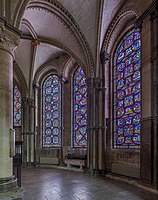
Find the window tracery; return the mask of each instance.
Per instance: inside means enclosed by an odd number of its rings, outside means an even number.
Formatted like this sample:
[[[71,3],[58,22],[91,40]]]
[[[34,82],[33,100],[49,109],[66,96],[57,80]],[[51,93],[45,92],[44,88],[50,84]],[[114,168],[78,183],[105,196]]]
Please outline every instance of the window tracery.
[[[86,147],[87,145],[87,91],[86,78],[84,72],[80,66],[76,69],[76,70],[73,77],[73,146],[76,147]]]
[[[42,98],[43,102],[42,107],[43,111],[42,116],[43,114],[43,147],[60,147],[61,145],[61,84],[57,75],[49,75],[45,80],[43,84],[42,91]]]
[[[139,148],[140,142],[141,122],[140,124],[141,118],[141,73],[140,69],[141,67],[141,42],[140,35],[139,31],[133,29],[126,34],[125,34],[123,38],[116,49],[114,54],[113,77],[113,89],[114,93],[113,100],[113,109],[114,127],[113,125],[114,136],[113,140],[114,144],[114,148]]]
[[[13,90],[13,121],[14,127],[17,127],[22,125],[22,113],[21,109],[22,105],[22,99],[21,94],[17,86],[18,85],[14,85]]]

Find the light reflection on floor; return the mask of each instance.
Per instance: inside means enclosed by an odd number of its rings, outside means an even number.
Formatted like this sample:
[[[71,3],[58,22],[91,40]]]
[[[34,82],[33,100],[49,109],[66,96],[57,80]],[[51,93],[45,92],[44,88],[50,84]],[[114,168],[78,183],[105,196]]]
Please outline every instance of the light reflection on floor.
[[[133,186],[127,184],[112,180],[106,179],[102,177],[94,177],[77,172],[70,171],[57,169],[32,168],[23,168],[22,171],[22,177],[23,199],[26,200],[144,200],[142,199],[149,200],[158,200],[158,195],[144,191]]]

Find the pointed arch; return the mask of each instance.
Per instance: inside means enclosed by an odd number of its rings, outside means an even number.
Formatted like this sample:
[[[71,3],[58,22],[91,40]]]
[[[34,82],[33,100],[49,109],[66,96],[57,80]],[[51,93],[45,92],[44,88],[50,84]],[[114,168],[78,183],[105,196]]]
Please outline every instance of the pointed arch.
[[[47,76],[43,83],[42,88],[42,146],[45,147],[61,147],[61,84],[59,79],[57,75],[52,74],[52,75]]]
[[[19,88],[23,97],[27,97],[28,95],[28,88],[26,80],[24,75],[19,66],[16,62],[15,60],[13,63],[14,80],[15,83],[15,79],[17,84],[18,84],[18,88]]]
[[[113,117],[114,121],[113,126],[113,142],[114,148],[139,148],[140,146],[141,116],[141,70],[140,72],[141,64],[141,44],[140,33],[138,30],[132,29],[126,33],[120,41],[114,53],[113,64]]]
[[[81,29],[71,14],[62,4],[58,2],[53,0],[39,1],[29,1],[27,0],[22,3],[21,3],[20,7],[18,11],[15,15],[14,23],[17,28],[19,28],[22,20],[23,14],[25,9],[31,9],[36,10],[34,9],[45,11],[43,12],[49,13],[53,16],[55,16],[64,27],[65,25],[68,30],[68,32],[71,32],[76,42],[76,45],[81,48],[78,48],[82,51],[78,52],[78,55],[82,55],[82,58],[79,58],[76,53],[76,52],[71,51],[71,47],[65,47],[72,57],[73,56],[76,60],[81,61],[78,63],[84,63],[84,64],[86,68],[86,73],[88,77],[93,77],[94,75],[94,59],[89,45]],[[58,43],[60,43],[59,40]],[[61,44],[62,45],[64,46],[65,45]]]

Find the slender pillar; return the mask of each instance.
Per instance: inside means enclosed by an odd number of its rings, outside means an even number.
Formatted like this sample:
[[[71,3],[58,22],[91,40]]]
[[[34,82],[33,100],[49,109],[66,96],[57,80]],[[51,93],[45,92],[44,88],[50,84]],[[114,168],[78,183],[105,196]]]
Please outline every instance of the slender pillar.
[[[39,86],[36,82],[33,87],[34,89],[34,107],[35,105],[34,110],[34,157],[35,167],[38,161],[37,160],[37,134],[38,120],[38,90]]]
[[[30,164],[34,164],[34,145],[35,131],[34,124],[35,126],[34,121],[35,123],[34,114],[35,107],[34,104],[34,99],[28,99],[29,109],[29,119],[28,117],[29,123],[29,130],[28,137],[29,145],[27,146],[29,154],[29,162]]]
[[[106,125],[107,121],[108,111],[107,109],[108,109],[106,105],[109,103],[105,101],[108,101],[107,97],[107,95],[109,99],[109,95],[107,94],[106,96],[106,91],[109,91],[107,90],[109,86],[110,85],[106,85],[109,83],[109,61],[110,57],[108,53],[104,50],[101,54],[100,56],[101,60],[102,70],[101,69],[102,75],[102,82],[101,86],[102,96],[102,115],[101,113],[102,122],[101,120],[102,124],[101,128],[102,130],[102,145],[101,143],[102,149],[102,169],[105,173],[106,163],[106,157],[107,147],[106,143],[107,135],[106,133],[107,129],[106,130],[107,124]]]
[[[98,78],[89,78],[91,79],[87,80],[88,92],[88,124],[87,128],[88,136],[88,146],[87,151],[88,149],[88,166],[90,173],[96,175],[100,173],[99,170],[99,89],[100,79]]]
[[[64,140],[63,142],[64,136],[63,134],[64,130],[64,115],[62,115],[62,119],[61,132],[61,142],[60,155],[59,154],[60,158],[60,166],[64,166],[64,156],[63,152]],[[63,81],[61,77],[60,81],[61,81],[62,96],[61,100],[62,98],[62,105],[64,105],[64,83],[65,85],[64,79]],[[64,106],[62,106],[62,108],[60,109],[62,109],[61,113],[64,113]]]
[[[28,119],[27,121],[28,117],[27,118],[28,114],[28,108],[27,99],[29,98],[25,97],[21,100],[23,101],[22,106],[23,104],[23,127],[22,125],[23,129],[23,151],[22,156],[23,154],[22,159],[23,165],[26,166],[27,164],[27,156],[28,158],[27,153],[27,141],[28,125]]]
[[[93,100],[94,96],[93,83],[93,78],[91,78],[87,80],[88,91],[87,95],[88,103],[87,101],[88,107],[88,114],[87,112],[88,120],[87,129],[88,141],[87,148],[88,164],[87,166],[91,174],[93,174],[94,157],[93,154],[94,153],[93,146],[94,148],[93,132],[94,124],[93,117],[94,109],[93,111],[94,103],[94,98]]]
[[[100,100],[100,96],[101,92],[100,87],[101,80],[99,77],[94,79],[94,107],[95,111],[94,118],[95,119],[94,122],[95,123],[94,126],[93,139],[95,143],[93,147],[94,149],[94,167],[93,165],[94,174],[100,174],[99,166],[100,156],[99,156],[101,152],[102,148],[102,146],[100,146],[100,128],[99,123],[100,119],[99,114],[100,116],[100,107],[101,105],[99,101]]]
[[[153,92],[153,107],[152,111],[153,119],[153,126],[152,143],[153,147],[152,152],[153,157],[152,158],[153,162],[153,166],[152,171],[153,171],[152,176],[152,185],[158,189],[158,4],[157,2],[155,9],[151,14],[151,22],[152,44],[152,67],[153,71],[152,76],[153,84],[152,82]]]
[[[25,166],[34,164],[36,159],[35,156],[35,142],[36,138],[35,123],[35,104],[34,99],[26,98],[27,97],[23,98],[23,165]]]
[[[13,57],[14,51],[15,49],[18,44],[20,37],[19,33],[15,30],[9,27],[2,21],[0,21],[0,71],[1,69],[0,75],[0,198],[3,197],[3,193],[1,193],[1,191],[6,191],[10,189],[8,188],[12,188],[15,189],[16,185],[16,181],[14,177],[13,176],[13,154],[10,152],[14,152],[14,148],[11,144],[11,132],[13,129],[13,63],[14,55]]]

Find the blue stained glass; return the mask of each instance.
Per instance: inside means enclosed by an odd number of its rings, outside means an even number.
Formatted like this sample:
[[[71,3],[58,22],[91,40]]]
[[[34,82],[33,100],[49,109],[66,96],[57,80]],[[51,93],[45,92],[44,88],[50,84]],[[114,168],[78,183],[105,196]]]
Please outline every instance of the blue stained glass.
[[[120,89],[124,86],[124,79],[121,79],[118,83],[117,88]]]
[[[133,86],[133,91],[135,94],[139,92],[140,92],[141,88],[140,81],[138,83]]]
[[[118,100],[119,99],[123,99],[124,95],[124,91],[119,91],[117,95]]]
[[[124,108],[122,106],[119,110],[118,108],[117,116],[120,117],[124,114]]]
[[[58,78],[58,76],[54,75],[49,75],[45,80],[43,84],[42,93],[43,91],[43,147],[60,147],[61,145],[61,84]]]
[[[127,59],[126,60],[125,62],[126,66],[130,65],[132,61],[132,57],[127,58],[126,56]]]
[[[125,124],[129,124],[127,125],[132,124],[132,117],[129,117],[125,118]]]
[[[124,76],[125,78],[131,75],[132,73],[133,75],[133,66],[129,66],[131,67],[126,67],[124,70]]]
[[[118,72],[123,71],[125,65],[123,64],[125,63],[121,63],[120,64],[119,63],[117,67],[117,71],[120,71]],[[120,73],[119,72],[119,74],[120,74]]]
[[[121,52],[118,57],[118,62],[119,62],[123,59],[124,55],[124,52]]]
[[[133,104],[133,96],[132,95],[130,96],[125,97],[124,102],[124,107],[128,106]]]
[[[86,79],[83,71],[81,67],[79,66],[76,70],[74,74],[73,81],[73,146],[76,147],[87,147],[87,107],[87,90]]]
[[[118,122],[118,126],[122,127],[124,123],[124,120],[123,119],[119,119]]]
[[[141,117],[141,73],[140,71],[141,65],[140,61],[141,57],[141,44],[140,35],[139,31],[132,30],[125,34],[117,48],[114,55],[114,59],[113,74],[114,78],[113,80],[114,90],[113,107],[114,123],[113,128],[114,132],[113,137],[114,144],[114,148],[140,148],[140,143],[141,123],[140,125]]]
[[[21,97],[22,99],[20,91],[18,89],[17,85],[14,85],[13,92],[14,93],[13,96],[14,99],[13,104],[14,104],[13,107],[13,112],[14,118],[13,117],[14,124],[13,122],[14,126],[15,127],[20,126],[22,125],[22,121],[21,106],[22,108],[21,101]]]
[[[140,61],[138,61],[134,66],[134,70],[136,71],[140,69]]]

